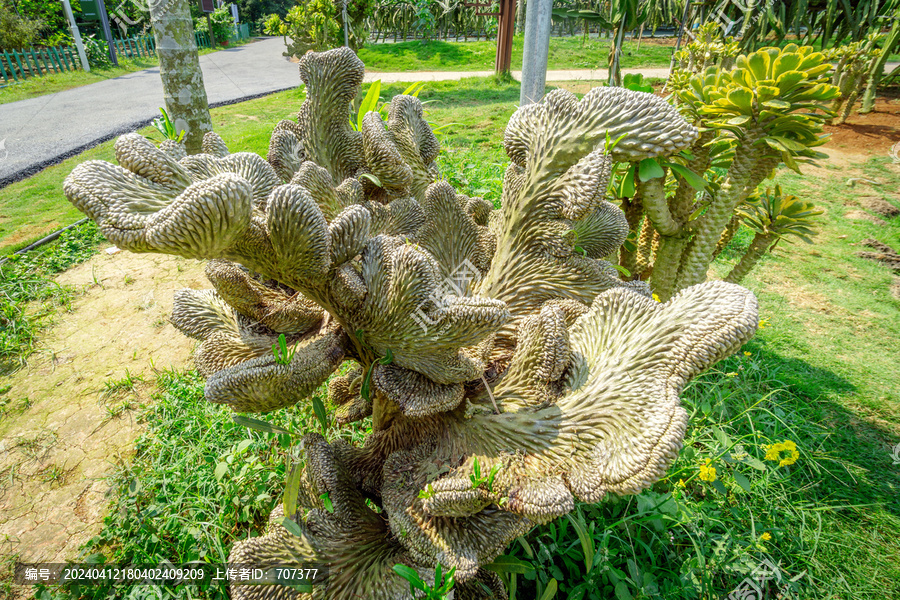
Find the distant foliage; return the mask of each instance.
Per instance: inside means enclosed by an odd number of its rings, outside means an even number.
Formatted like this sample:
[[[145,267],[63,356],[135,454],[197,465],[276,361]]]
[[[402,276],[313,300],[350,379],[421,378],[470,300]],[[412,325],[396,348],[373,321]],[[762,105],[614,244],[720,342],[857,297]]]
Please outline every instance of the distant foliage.
[[[234,22],[231,11],[231,3],[218,7],[214,12],[210,13],[210,20],[212,24],[213,33],[216,41],[220,45],[230,39]],[[195,30],[199,32],[207,33],[209,29],[205,17],[195,20]]]
[[[93,35],[83,37],[85,52],[91,67],[95,67],[104,68],[112,65],[109,55],[107,43]]]
[[[5,4],[0,3],[0,48],[8,50],[24,48],[30,46],[37,41],[44,23],[38,19],[32,19],[18,15],[13,9]]]
[[[280,35],[284,37],[287,48],[286,56],[302,56],[307,50],[322,51],[343,45],[343,28],[341,4],[330,0],[301,0],[291,8],[283,20],[276,14],[270,14],[264,25],[264,32],[270,35]],[[372,15],[374,4],[368,0],[350,0],[347,5],[349,46],[355,51],[363,46],[368,36],[369,30],[368,18]]]

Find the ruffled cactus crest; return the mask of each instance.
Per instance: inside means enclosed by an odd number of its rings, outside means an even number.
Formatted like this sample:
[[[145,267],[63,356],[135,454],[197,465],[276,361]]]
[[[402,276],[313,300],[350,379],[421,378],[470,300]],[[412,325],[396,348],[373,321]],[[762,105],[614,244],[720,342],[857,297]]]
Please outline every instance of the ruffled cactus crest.
[[[573,509],[575,499],[597,503],[606,493],[636,494],[660,479],[677,456],[688,420],[678,394],[692,377],[739,348],[755,331],[758,320],[755,296],[738,285],[712,281],[683,290],[666,303],[655,302],[643,282],[623,282],[605,257],[614,254],[628,233],[624,213],[605,199],[611,163],[671,155],[691,145],[699,134],[672,107],[658,97],[617,88],[595,88],[581,100],[560,89],[515,112],[505,132],[504,144],[511,162],[505,176],[501,207],[456,193],[439,175],[434,162],[440,149],[416,98],[400,95],[391,100],[388,120],[369,112],[360,132],[349,127],[348,114],[363,78],[363,63],[347,48],[304,55],[299,66],[308,93],[296,121],[281,121],[273,134],[267,159],[248,153],[230,153],[216,134],[207,135],[203,154],[187,156],[173,143],[158,147],[134,133],[116,141],[117,166],[97,160],[79,165],[64,182],[67,198],[96,221],[110,241],[125,249],[208,259],[207,274],[215,290],[177,292],[172,320],[184,333],[201,341],[196,357],[197,369],[206,377],[205,398],[243,412],[265,412],[303,402],[326,379],[339,425],[372,417],[371,431],[362,447],[310,433],[303,438],[304,462],[296,468],[266,535],[235,544],[229,560],[263,567],[306,562],[328,566],[327,579],[310,594],[278,586],[234,586],[234,598],[411,599],[408,583],[392,572],[396,564],[409,565],[428,582],[437,564],[456,569],[456,599],[507,598],[497,574],[485,568],[516,537]],[[272,346],[281,333],[294,348],[290,362],[273,356]],[[348,360],[350,372],[331,377]],[[285,513],[298,527],[281,525]]]

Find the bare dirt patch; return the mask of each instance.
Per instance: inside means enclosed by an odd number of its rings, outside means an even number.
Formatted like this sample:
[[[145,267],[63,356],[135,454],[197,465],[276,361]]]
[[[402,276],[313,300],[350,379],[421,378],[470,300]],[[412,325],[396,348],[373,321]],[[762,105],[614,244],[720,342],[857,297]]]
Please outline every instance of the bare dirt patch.
[[[824,129],[831,137],[824,151],[830,155],[832,150],[837,150],[844,154],[869,156],[876,155],[888,156],[892,146],[900,140],[900,98],[892,97],[880,97],[876,99],[874,112],[863,115],[857,113],[859,105],[855,106],[853,112],[843,125],[826,125]]]
[[[861,251],[856,253],[856,255],[863,258],[881,263],[890,268],[896,273],[900,273],[900,255],[890,246],[874,239],[868,238],[861,241],[861,244],[876,250],[876,252]]]
[[[845,218],[852,220],[863,221],[867,221],[880,226],[886,226],[887,224],[885,221],[865,211],[859,210],[852,210],[845,213]]]
[[[207,288],[201,261],[123,251],[112,255],[102,252],[83,264],[60,275],[56,280],[81,290],[70,312],[59,312],[52,327],[44,333],[26,367],[9,377],[0,378],[0,390],[9,386],[5,394],[6,402],[0,421],[0,541],[2,554],[19,554],[20,560],[54,562],[75,558],[77,548],[99,531],[109,489],[106,479],[118,463],[128,460],[141,426],[135,422],[133,410],[149,399],[155,369],[188,367],[193,342],[174,329],[166,320],[171,313],[173,291],[182,287]],[[106,383],[120,381],[117,391],[109,394]]]
[[[864,208],[886,218],[892,218],[900,215],[900,209],[889,202],[878,197],[870,196],[858,198],[859,204]]]

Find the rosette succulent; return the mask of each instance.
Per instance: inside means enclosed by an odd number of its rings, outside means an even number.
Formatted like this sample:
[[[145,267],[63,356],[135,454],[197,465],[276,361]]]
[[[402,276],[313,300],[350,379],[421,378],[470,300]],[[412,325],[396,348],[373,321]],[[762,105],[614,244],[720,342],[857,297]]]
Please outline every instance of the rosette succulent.
[[[737,285],[716,281],[687,288],[664,304],[653,300],[645,283],[623,281],[606,258],[622,244],[628,229],[624,213],[605,198],[612,163],[670,156],[693,144],[698,134],[671,105],[654,96],[618,88],[597,88],[580,99],[560,89],[514,113],[503,140],[509,158],[500,210],[487,201],[458,194],[441,179],[434,162],[440,148],[415,97],[400,95],[390,101],[388,121],[371,112],[357,132],[348,123],[350,104],[359,92],[364,66],[350,50],[340,49],[302,57],[299,70],[308,93],[296,120],[281,121],[274,132],[267,158],[230,152],[216,135],[208,135],[204,153],[186,157],[172,143],[160,148],[133,134],[116,142],[118,166],[94,160],[78,166],[64,183],[67,197],[96,221],[110,240],[125,249],[210,259],[206,270],[214,289],[178,291],[172,321],[186,334],[201,341],[196,357],[207,399],[243,412],[265,412],[303,402],[326,380],[339,424],[371,418],[371,430],[361,447],[309,433],[303,440],[304,460],[294,470],[266,535],[235,544],[230,561],[261,567],[313,562],[328,566],[327,579],[310,593],[279,586],[234,586],[234,598],[411,599],[408,583],[392,570],[400,563],[431,579],[437,564],[455,571],[457,599],[506,598],[497,574],[484,568],[518,535],[573,510],[575,499],[596,503],[607,494],[636,494],[658,480],[677,456],[688,420],[678,395],[689,379],[738,348],[755,332],[758,320],[755,296]],[[291,351],[274,357],[271,348],[283,336]],[[352,367],[339,377],[334,372],[348,360]]]

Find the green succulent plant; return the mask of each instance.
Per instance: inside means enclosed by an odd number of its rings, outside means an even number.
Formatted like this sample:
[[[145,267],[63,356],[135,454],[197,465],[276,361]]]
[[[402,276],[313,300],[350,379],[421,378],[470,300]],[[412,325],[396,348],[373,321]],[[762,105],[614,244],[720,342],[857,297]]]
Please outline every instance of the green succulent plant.
[[[715,130],[732,140],[734,154],[724,179],[705,210],[702,219],[690,226],[690,239],[681,255],[676,254],[679,265],[654,266],[654,273],[661,272],[669,276],[668,283],[662,287],[663,298],[676,289],[682,289],[704,280],[718,241],[738,206],[781,163],[799,172],[798,163],[810,162],[827,156],[814,149],[826,142],[826,136],[821,135],[823,123],[830,113],[829,102],[839,95],[838,88],[830,83],[827,76],[830,65],[824,62],[824,55],[810,48],[790,44],[782,48],[764,48],[750,54],[737,56],[734,69],[726,72],[709,69],[706,73],[692,77],[676,94],[686,113],[697,115],[701,126]],[[672,268],[677,268],[674,287],[670,284]]]
[[[725,72],[709,69],[702,80],[693,79],[687,89],[679,94],[683,102],[696,105],[699,114],[706,116],[708,125],[728,132],[741,141],[748,142],[765,155],[775,151],[788,167],[798,171],[795,158],[822,158],[826,155],[810,150],[825,143],[827,137],[818,135],[830,109],[828,102],[839,95],[838,87],[830,84],[826,76],[831,67],[822,53],[814,52],[811,47],[801,47],[791,44],[783,48],[764,48],[749,55],[737,57],[734,70]],[[825,111],[821,115],[813,111]]]
[[[873,68],[879,61],[882,51],[876,44],[882,36],[876,32],[861,40],[824,51],[827,60],[836,63],[832,73],[831,82],[840,90],[840,95],[833,100],[832,110],[837,116],[834,124],[843,124],[849,116],[856,100],[869,84],[873,76]]]
[[[726,277],[725,281],[739,283],[758,262],[766,252],[770,251],[780,240],[795,237],[811,245],[811,236],[815,235],[815,216],[821,215],[824,211],[816,208],[813,204],[802,200],[795,196],[783,194],[781,187],[777,185],[773,188],[738,207],[737,214],[755,233],[753,240],[742,258]]]

